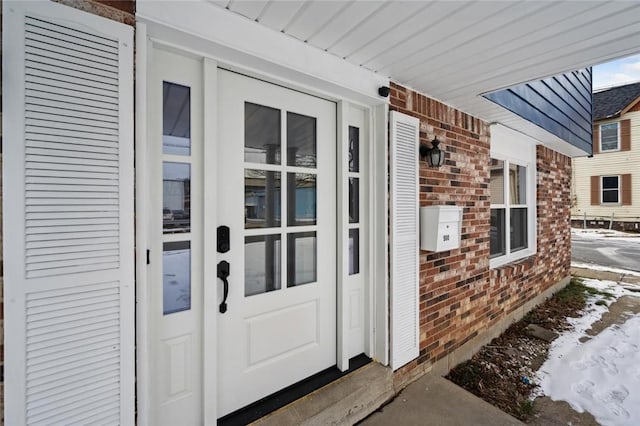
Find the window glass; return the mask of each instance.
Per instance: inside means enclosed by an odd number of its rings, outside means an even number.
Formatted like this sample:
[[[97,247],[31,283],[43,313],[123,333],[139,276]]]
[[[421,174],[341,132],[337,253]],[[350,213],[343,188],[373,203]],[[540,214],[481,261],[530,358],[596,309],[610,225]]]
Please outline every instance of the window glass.
[[[246,162],[277,165],[281,163],[281,114],[280,110],[247,102],[245,102],[245,146],[244,157]]]
[[[348,157],[349,165],[349,172],[359,172],[359,128],[353,126],[349,126],[349,159]]]
[[[606,176],[602,178],[602,203],[619,203],[619,178],[616,176]]]
[[[185,163],[163,162],[163,233],[181,233],[190,231],[190,164]]]
[[[510,242],[511,248],[511,252],[513,252],[527,248],[527,208],[512,208],[510,214],[510,223],[511,231],[510,229],[511,238]]]
[[[191,296],[190,292],[191,288],[190,275],[191,270],[190,245],[190,241],[183,241],[179,242],[168,242],[163,244],[163,254],[162,258],[163,276],[163,314],[166,315],[182,311],[189,310],[191,305]]]
[[[290,112],[287,112],[287,165],[314,168],[316,167],[316,118]]]
[[[269,235],[245,237],[245,275],[244,279],[245,291],[245,297],[281,289],[281,253],[280,234]]]
[[[185,86],[167,82],[163,82],[163,154],[178,155],[182,155],[189,156],[191,147],[190,132],[190,88]]]
[[[490,230],[490,256],[491,258],[506,254],[505,237],[505,209],[491,209]]]
[[[245,228],[255,228],[280,227],[281,209],[281,172],[247,169],[245,169]]]
[[[601,151],[616,150],[618,149],[618,123],[610,123],[608,124],[604,124],[600,126]]]
[[[316,175],[303,173],[287,173],[287,204],[288,208],[287,221],[288,226],[295,226],[316,225]]]
[[[510,163],[509,168],[509,185],[510,203],[518,205],[526,204],[526,167]]]
[[[349,275],[354,275],[359,273],[359,229],[355,228],[349,230],[349,249]]]
[[[490,190],[491,204],[504,204],[504,184],[505,186],[504,177],[504,161],[495,159],[491,159],[490,178]]]
[[[292,233],[288,234],[287,247],[287,286],[292,287],[312,283],[317,281],[317,251],[316,232],[306,232],[302,233]]]
[[[348,197],[349,207],[349,223],[359,223],[359,178],[349,178],[349,193]]]

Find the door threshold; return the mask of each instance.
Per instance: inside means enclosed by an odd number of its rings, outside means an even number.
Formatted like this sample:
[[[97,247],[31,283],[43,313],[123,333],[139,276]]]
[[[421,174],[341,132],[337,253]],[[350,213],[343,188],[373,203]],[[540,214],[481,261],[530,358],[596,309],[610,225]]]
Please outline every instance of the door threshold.
[[[349,359],[349,369],[343,372],[336,367],[331,367],[313,375],[277,392],[238,410],[219,419],[217,425],[227,426],[246,425],[259,419],[293,402],[366,365],[373,361],[364,354]]]

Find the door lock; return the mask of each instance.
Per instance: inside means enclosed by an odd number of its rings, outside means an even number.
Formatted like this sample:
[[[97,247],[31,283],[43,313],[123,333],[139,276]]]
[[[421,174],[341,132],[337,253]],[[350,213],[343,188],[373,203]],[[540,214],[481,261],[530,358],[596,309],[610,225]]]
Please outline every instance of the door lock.
[[[228,226],[222,225],[217,227],[217,251],[220,253],[227,253],[230,249],[230,229]]]
[[[228,262],[223,260],[223,261],[219,262],[217,266],[217,277],[222,280],[223,284],[223,300],[219,307],[219,312],[224,314],[227,310],[227,305],[226,301],[228,297],[229,287],[228,278],[230,274],[230,266]]]

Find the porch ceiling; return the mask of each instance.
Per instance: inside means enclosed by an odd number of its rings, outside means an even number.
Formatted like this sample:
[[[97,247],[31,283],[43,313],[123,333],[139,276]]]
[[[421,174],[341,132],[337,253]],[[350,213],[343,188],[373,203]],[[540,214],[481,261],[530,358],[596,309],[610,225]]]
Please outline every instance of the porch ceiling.
[[[632,1],[605,2],[601,1],[351,1],[210,0],[217,6],[233,12],[407,86],[488,121],[499,121],[544,141],[556,138],[482,98],[481,94],[589,66],[635,53],[640,52],[640,3]]]

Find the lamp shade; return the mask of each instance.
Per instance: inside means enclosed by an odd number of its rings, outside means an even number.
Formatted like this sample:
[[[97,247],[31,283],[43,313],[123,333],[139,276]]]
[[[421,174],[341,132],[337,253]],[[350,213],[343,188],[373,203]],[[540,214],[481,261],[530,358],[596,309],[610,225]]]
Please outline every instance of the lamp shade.
[[[433,148],[429,150],[427,154],[427,158],[428,164],[432,167],[439,167],[444,164],[445,154],[438,146],[440,142],[436,137],[431,143]]]

